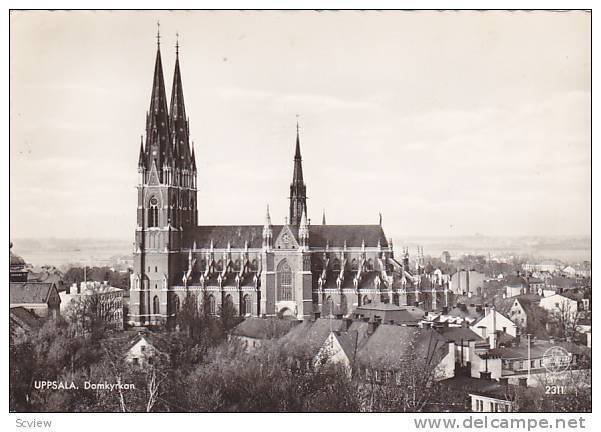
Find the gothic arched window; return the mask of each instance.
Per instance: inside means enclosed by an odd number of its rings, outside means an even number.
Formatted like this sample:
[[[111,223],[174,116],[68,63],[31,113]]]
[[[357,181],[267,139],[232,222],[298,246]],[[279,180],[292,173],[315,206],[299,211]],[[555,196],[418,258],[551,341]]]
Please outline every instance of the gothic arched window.
[[[210,294],[207,299],[208,305],[208,310],[210,315],[214,315],[216,314],[215,297],[211,294]]]
[[[160,307],[159,300],[158,296],[154,296],[153,301],[153,314],[160,314]]]
[[[323,270],[323,262],[320,257],[314,256],[313,258],[314,270],[318,272],[322,272]]]
[[[175,314],[179,313],[180,307],[180,300],[178,296],[176,294],[173,299],[173,310]]]
[[[148,215],[148,226],[151,227],[158,227],[158,201],[156,197],[152,197],[149,202]]]
[[[343,294],[341,295],[340,304],[340,313],[342,313],[344,315],[348,314],[348,302],[346,297],[347,296]]]
[[[277,278],[277,288],[278,286],[277,295],[278,293],[277,299],[280,301],[286,301],[293,300],[293,287],[292,272],[290,267],[285,260],[278,265]]]
[[[252,313],[252,299],[250,295],[246,293],[243,298],[242,306],[243,310],[242,311],[242,315],[251,315]]]
[[[328,296],[324,304],[323,313],[324,317],[328,317],[334,314],[334,303],[331,297],[332,296]]]
[[[332,266],[332,270],[335,271],[340,271],[341,267],[341,264],[339,259],[337,258],[333,261]]]

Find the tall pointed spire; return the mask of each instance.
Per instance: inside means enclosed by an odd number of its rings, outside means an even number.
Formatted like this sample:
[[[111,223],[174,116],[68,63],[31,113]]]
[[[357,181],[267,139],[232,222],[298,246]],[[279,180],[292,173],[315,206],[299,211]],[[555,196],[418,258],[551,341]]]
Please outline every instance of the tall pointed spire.
[[[267,205],[266,215],[264,224],[263,229],[263,248],[267,251],[272,245],[272,238],[273,234],[272,225],[269,208],[269,205]]]
[[[306,212],[307,211],[303,210],[298,233],[301,244],[304,247],[306,247],[308,243],[309,233],[309,226],[307,218]]]
[[[299,226],[304,211],[307,212],[306,199],[306,186],[304,182],[302,168],[302,159],[300,149],[300,139],[298,119],[297,118],[296,133],[296,144],[294,160],[294,166],[292,182],[290,186],[290,225]]]
[[[176,55],[175,68],[171,95],[170,114],[170,127],[172,132],[174,149],[174,153],[177,159],[177,164],[182,168],[190,168],[191,160],[191,155],[188,131],[188,123],[186,115],[182,82],[180,69],[179,54],[179,35],[177,35],[176,46]]]
[[[192,149],[191,156],[191,166],[193,174],[195,171],[196,173],[196,164],[195,155],[194,142],[192,141],[191,145]]]
[[[162,166],[168,161],[170,140],[169,119],[162,64],[160,48],[160,24],[157,22],[157,51],[154,70],[152,90],[149,110],[147,115],[146,130],[146,141],[145,150],[146,166],[149,168],[156,164],[159,174],[162,179]]]
[[[293,183],[298,182],[303,183],[302,159],[301,154],[300,148],[299,125],[297,119],[296,130],[296,144],[294,162]]]
[[[322,225],[326,225],[326,218],[325,209],[323,209],[322,221]]]
[[[139,158],[139,162],[138,167],[141,168],[145,168],[145,157],[143,145],[143,137],[141,134],[140,139],[140,145]]]

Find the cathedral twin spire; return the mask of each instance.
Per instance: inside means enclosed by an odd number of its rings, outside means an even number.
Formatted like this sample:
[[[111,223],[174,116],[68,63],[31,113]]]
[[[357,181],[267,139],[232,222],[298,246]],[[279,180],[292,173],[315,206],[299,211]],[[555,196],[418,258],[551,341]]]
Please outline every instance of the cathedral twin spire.
[[[176,59],[171,98],[170,108],[168,111],[160,47],[160,35],[157,31],[157,49],[150,106],[146,121],[146,143],[140,147],[139,168],[151,170],[155,167],[159,176],[163,180],[163,168],[189,170],[192,174],[196,170],[194,158],[194,150],[190,148],[189,135],[189,125],[185,110],[182,81],[179,63],[179,43],[176,44]]]
[[[303,179],[302,160],[300,149],[299,127],[297,122],[296,144],[294,160],[294,168],[292,182],[290,186],[290,213],[289,217],[290,225],[300,226],[303,215],[307,213],[306,198],[306,186]]]

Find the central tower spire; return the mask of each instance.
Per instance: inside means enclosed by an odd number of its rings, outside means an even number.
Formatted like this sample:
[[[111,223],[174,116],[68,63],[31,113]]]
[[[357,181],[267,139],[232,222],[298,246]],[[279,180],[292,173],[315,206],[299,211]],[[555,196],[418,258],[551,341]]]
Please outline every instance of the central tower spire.
[[[306,186],[303,179],[302,162],[300,147],[300,142],[299,125],[297,119],[296,132],[296,144],[294,160],[294,168],[292,182],[290,186],[290,216],[289,214],[290,225],[299,226],[303,213],[307,213],[306,198]]]

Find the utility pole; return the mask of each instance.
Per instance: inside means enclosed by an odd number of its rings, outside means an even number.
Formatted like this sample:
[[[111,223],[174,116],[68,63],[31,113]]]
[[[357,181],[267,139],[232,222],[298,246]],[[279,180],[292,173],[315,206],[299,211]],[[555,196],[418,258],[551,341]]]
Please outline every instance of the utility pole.
[[[527,334],[527,345],[528,343],[527,349],[528,355],[527,374],[527,383],[530,379],[531,369],[531,351],[530,340],[531,334]]]

